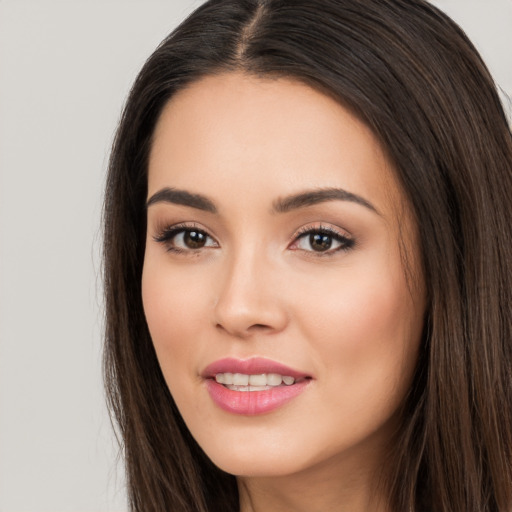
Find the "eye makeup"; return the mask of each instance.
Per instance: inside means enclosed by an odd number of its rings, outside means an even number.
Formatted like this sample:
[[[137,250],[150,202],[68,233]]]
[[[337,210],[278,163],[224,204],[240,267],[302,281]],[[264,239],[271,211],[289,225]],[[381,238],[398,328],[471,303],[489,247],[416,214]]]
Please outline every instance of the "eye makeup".
[[[355,246],[355,239],[330,226],[319,225],[318,227],[310,226],[306,226],[300,229],[294,236],[294,240],[289,248],[293,250],[299,250],[314,254],[316,257],[331,256],[340,251],[347,251],[351,249]]]
[[[159,230],[159,234],[153,237],[156,242],[164,245],[168,252],[172,252],[177,254],[192,253],[196,253],[202,249],[207,248],[216,248],[220,246],[205,230],[192,223],[182,223],[170,226]]]
[[[306,226],[301,228],[294,234],[292,242],[288,246],[288,250],[301,251],[315,257],[332,256],[339,252],[344,252],[354,248],[355,240],[340,230],[320,224],[319,226]],[[177,254],[196,254],[204,249],[219,248],[220,244],[204,229],[194,223],[178,223],[159,230],[158,234],[153,237],[154,241],[164,245],[167,251]]]

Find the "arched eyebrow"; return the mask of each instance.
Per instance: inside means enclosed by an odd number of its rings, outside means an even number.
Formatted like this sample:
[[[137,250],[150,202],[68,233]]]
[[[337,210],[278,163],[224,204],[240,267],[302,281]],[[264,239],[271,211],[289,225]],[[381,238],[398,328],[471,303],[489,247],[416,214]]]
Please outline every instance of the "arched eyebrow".
[[[360,196],[339,188],[328,188],[324,189],[316,189],[299,193],[275,200],[272,206],[272,213],[286,213],[298,209],[303,208],[325,202],[339,200],[352,202],[363,206],[380,215],[376,208],[368,201]],[[205,211],[210,213],[217,214],[218,210],[214,202],[206,196],[199,194],[173,188],[165,187],[158,191],[150,197],[146,203],[146,209],[152,205],[161,202],[181,205]]]
[[[203,195],[173,188],[165,187],[158,191],[150,197],[146,203],[146,209],[152,205],[158,203],[163,202],[180,205],[191,207],[211,213],[215,214],[219,212],[212,200]]]
[[[279,199],[273,202],[272,211],[278,213],[285,213],[293,210],[315,205],[323,202],[340,200],[352,202],[363,206],[380,215],[378,211],[372,203],[360,196],[340,188],[326,188],[324,189],[317,189],[303,192]]]

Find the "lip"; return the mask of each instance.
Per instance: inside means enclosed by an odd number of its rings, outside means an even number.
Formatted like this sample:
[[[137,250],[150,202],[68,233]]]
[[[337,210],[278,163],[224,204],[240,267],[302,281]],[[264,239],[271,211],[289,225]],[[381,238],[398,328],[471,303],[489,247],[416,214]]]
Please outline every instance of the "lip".
[[[230,413],[241,415],[255,415],[269,413],[283,406],[304,391],[311,382],[311,376],[271,360],[263,358],[254,358],[243,360],[227,358],[215,362],[207,366],[201,374],[205,380],[206,388],[213,402],[222,409]],[[267,373],[275,373],[285,376],[291,376],[300,380],[291,385],[285,385],[262,391],[239,391],[231,390],[214,380],[217,373],[240,373],[252,375]]]
[[[225,358],[214,362],[206,367],[200,375],[204,378],[214,378],[217,373],[239,373],[251,375],[255,375],[267,373],[276,373],[285,376],[290,376],[296,379],[309,377],[308,375],[282,364],[265,358],[255,357],[256,358],[245,359]]]

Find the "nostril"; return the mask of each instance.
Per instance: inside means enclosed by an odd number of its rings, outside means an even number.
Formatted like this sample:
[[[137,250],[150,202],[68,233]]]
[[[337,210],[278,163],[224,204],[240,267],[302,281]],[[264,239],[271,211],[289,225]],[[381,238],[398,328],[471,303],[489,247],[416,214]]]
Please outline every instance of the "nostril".
[[[233,335],[241,337],[246,337],[259,332],[261,333],[273,330],[271,326],[264,324],[259,323],[250,325],[247,327],[243,327],[232,325],[229,328],[221,323],[216,323],[216,329],[228,332]]]
[[[263,332],[271,331],[272,327],[268,325],[264,324],[261,324],[257,323],[259,324],[254,324],[250,326],[247,330],[248,333],[260,332],[265,331]]]

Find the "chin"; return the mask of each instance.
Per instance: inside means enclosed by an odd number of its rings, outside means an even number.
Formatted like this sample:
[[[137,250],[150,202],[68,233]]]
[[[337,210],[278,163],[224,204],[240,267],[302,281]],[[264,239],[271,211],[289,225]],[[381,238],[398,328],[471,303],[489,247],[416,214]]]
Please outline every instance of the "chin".
[[[206,440],[202,439],[198,440],[203,450],[215,465],[225,472],[236,476],[255,477],[271,477],[284,476],[299,472],[308,466],[307,453],[295,443],[291,443],[292,439],[285,440],[267,437],[263,440],[260,435],[259,442],[254,439],[246,439],[242,442],[237,442],[228,436],[216,436],[215,439]]]
[[[216,458],[212,458],[213,463],[222,470],[227,473],[239,477],[248,477],[252,478],[257,477],[281,477],[299,473],[305,468],[305,465],[294,463],[295,461],[289,459],[284,461],[282,457],[277,458],[271,455],[263,457],[248,457],[233,453],[233,456],[224,456]]]

